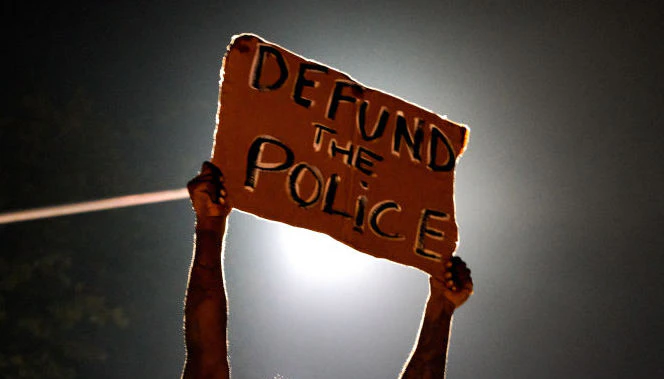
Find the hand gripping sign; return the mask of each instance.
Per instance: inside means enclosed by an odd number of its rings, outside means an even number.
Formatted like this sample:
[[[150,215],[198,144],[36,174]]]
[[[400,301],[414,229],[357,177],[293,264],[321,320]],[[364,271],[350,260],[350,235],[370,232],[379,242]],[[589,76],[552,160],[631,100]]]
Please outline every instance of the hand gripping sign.
[[[458,236],[454,204],[454,171],[456,162],[467,146],[468,128],[398,98],[362,85],[345,74],[311,60],[306,59],[254,35],[244,34],[233,38],[222,64],[218,118],[212,162],[221,168],[225,176],[229,204],[233,207],[265,218],[324,233],[364,253],[414,267],[438,277],[445,272],[441,261],[449,258],[456,248]]]

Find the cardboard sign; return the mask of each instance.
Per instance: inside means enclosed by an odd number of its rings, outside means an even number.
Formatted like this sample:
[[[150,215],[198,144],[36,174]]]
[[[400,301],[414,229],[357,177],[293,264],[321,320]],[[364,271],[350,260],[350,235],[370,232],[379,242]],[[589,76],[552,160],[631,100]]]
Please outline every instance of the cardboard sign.
[[[453,194],[455,164],[467,145],[468,129],[396,97],[364,86],[345,74],[267,42],[254,35],[245,34],[233,37],[222,65],[218,120],[212,161],[224,172],[230,206],[261,217],[324,233],[364,253],[418,268],[439,277],[443,274],[442,262],[455,251],[458,237]]]

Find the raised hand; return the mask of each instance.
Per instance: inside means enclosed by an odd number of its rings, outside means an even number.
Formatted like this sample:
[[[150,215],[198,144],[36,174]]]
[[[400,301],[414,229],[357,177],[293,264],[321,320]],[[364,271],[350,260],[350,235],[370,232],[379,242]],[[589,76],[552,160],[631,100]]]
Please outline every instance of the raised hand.
[[[229,214],[231,209],[226,200],[227,193],[224,184],[224,179],[221,170],[211,163],[207,161],[203,163],[200,173],[187,184],[193,208],[199,221],[209,218],[224,218]]]
[[[460,258],[455,256],[445,263],[445,267],[446,271],[444,275],[445,280],[443,281],[431,277],[430,281],[431,289],[442,294],[455,308],[460,307],[473,293],[473,282],[471,276],[471,271],[467,267],[466,263]]]

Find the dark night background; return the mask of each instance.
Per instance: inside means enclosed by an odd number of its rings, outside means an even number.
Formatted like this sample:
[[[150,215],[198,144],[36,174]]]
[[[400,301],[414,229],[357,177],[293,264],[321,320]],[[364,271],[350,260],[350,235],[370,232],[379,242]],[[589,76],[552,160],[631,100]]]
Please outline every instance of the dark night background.
[[[448,363],[449,378],[664,378],[664,258],[664,188],[662,114],[664,107],[663,53],[664,15],[655,2],[339,1],[80,2],[71,3],[3,2],[0,122],[0,212],[182,187],[209,155],[217,105],[218,77],[222,56],[233,34],[250,31],[293,51],[342,70],[368,86],[384,90],[471,126],[470,144],[457,169],[457,212],[462,243],[458,252],[472,268],[477,292],[456,314]],[[179,378],[183,359],[182,304],[191,252],[193,215],[186,200],[160,204],[0,226],[0,376],[7,378]],[[297,246],[314,255],[322,243],[309,233],[297,244],[288,228],[236,212],[230,218],[226,266],[230,307],[231,364],[236,378],[395,378],[413,343],[428,290],[425,274],[369,257],[331,272],[312,266],[305,275],[288,256]]]

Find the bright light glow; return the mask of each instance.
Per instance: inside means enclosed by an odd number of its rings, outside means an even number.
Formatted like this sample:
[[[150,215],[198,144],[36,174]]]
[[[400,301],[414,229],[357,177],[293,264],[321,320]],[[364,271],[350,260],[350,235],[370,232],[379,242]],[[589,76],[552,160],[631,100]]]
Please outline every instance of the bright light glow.
[[[278,239],[281,249],[289,261],[289,265],[298,276],[305,276],[314,281],[346,280],[359,277],[365,273],[370,265],[375,262],[375,258],[359,252],[337,241],[326,235],[303,229],[280,224],[278,228]]]

